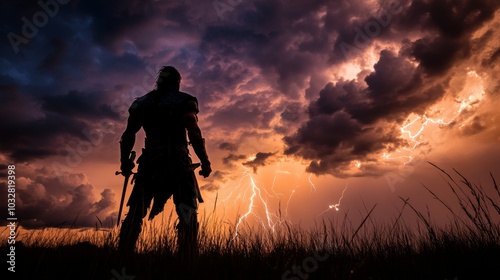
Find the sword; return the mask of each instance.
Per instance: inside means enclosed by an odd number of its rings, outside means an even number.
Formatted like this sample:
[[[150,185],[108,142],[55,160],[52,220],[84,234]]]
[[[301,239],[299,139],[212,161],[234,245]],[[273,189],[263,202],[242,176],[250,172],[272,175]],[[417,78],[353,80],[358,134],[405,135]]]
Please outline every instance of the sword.
[[[124,181],[123,189],[120,204],[119,211],[118,215],[117,226],[119,226],[121,218],[121,214],[123,207],[126,190],[130,176],[132,174],[136,174],[133,172],[131,174],[128,174],[125,176]],[[136,156],[136,152],[135,151],[131,151],[131,154],[129,159],[133,162],[134,161]],[[116,175],[122,174],[122,172],[116,171],[115,174]]]

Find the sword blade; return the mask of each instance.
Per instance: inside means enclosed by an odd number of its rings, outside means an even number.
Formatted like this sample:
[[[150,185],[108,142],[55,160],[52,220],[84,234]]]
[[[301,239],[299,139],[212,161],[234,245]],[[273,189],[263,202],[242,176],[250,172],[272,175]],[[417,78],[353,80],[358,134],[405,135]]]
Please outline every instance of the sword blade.
[[[125,195],[128,183],[130,176],[130,175],[126,176],[125,176],[123,188],[120,204],[119,211],[118,215],[117,226],[119,226],[121,218],[121,215],[123,207]]]
[[[127,174],[129,175],[125,176],[124,181],[123,189],[120,204],[119,211],[118,215],[117,226],[119,226],[121,218],[121,213],[123,208],[124,200],[128,183],[129,179],[131,174]],[[136,152],[131,150],[129,160],[132,162],[134,162],[136,157]],[[115,175],[118,175],[122,173],[118,171],[116,171]],[[134,173],[132,172],[132,174],[136,174]]]

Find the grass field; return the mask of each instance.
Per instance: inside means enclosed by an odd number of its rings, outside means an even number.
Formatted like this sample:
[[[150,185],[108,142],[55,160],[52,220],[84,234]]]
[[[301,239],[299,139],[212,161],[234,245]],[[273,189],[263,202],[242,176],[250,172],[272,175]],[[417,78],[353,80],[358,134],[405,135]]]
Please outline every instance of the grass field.
[[[47,229],[40,231],[21,231],[22,244],[16,243],[16,277],[7,279],[219,279],[458,279],[499,279],[500,272],[500,192],[494,177],[485,185],[476,185],[455,171],[452,175],[436,167],[446,179],[444,183],[454,196],[445,199],[435,195],[432,187],[422,186],[448,210],[453,218],[444,226],[435,226],[430,214],[419,211],[406,199],[401,198],[401,210],[391,223],[379,224],[371,218],[377,209],[376,205],[368,207],[363,220],[357,224],[349,223],[347,218],[340,222],[325,220],[312,229],[307,230],[292,226],[284,221],[274,232],[257,230],[248,225],[241,227],[237,237],[234,233],[235,226],[212,216],[200,217],[200,254],[196,256],[182,256],[175,253],[174,219],[171,215],[166,226],[158,227],[149,226],[145,228],[138,243],[138,251],[132,255],[124,256],[116,252],[117,229],[106,230],[99,228],[78,234],[76,229]],[[418,225],[410,227],[401,217],[408,211],[418,220]],[[450,199],[459,206],[459,211],[452,209]],[[3,243],[2,252],[7,249]]]

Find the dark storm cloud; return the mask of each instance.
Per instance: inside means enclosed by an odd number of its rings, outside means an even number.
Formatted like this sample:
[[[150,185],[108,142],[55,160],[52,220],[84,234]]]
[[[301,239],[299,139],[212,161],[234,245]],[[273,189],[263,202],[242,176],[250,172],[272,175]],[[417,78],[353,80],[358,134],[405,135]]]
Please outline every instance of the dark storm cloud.
[[[8,165],[6,164],[0,164],[0,177],[7,177],[8,173],[7,171]]]
[[[309,116],[331,115],[339,111],[344,111],[362,124],[372,124],[382,119],[387,121],[398,120],[409,111],[421,113],[431,104],[441,98],[444,91],[440,86],[435,86],[431,83],[424,84],[425,77],[406,57],[397,55],[390,51],[385,50],[380,53],[379,61],[374,66],[375,71],[363,78],[366,85],[355,80],[327,84],[324,89],[320,91],[319,98],[309,106]]]
[[[217,170],[212,174],[212,178],[213,180],[217,180],[224,183],[225,182],[227,181],[226,177],[230,175],[230,173],[223,171]]]
[[[0,151],[10,156],[13,160],[21,162],[36,158],[42,158],[51,155],[58,154],[57,147],[60,143],[58,137],[65,136],[71,136],[76,137],[80,136],[81,132],[86,126],[86,124],[77,120],[66,118],[64,116],[48,113],[45,117],[27,122],[13,124],[4,122],[0,124],[0,129],[14,136],[12,137],[2,137]]]
[[[99,92],[89,93],[73,90],[64,95],[56,96],[47,96],[42,99],[43,104],[42,107],[45,111],[48,111],[63,115],[72,118],[83,118],[88,120],[97,119],[95,120],[106,118],[118,120],[120,115],[112,109],[109,102],[105,101],[106,97],[106,93]]]
[[[496,0],[480,0],[478,1],[464,0],[459,1],[412,1],[410,6],[404,10],[400,19],[400,26],[407,28],[423,28],[423,29],[436,32],[444,38],[458,38],[471,33],[484,24],[484,22],[492,18],[496,10],[500,5]]]
[[[428,107],[443,97],[448,86],[448,71],[471,55],[470,51],[473,44],[472,34],[492,17],[499,4],[493,1],[413,1],[406,9],[397,14],[393,14],[390,30],[371,41],[394,39],[390,33],[417,31],[424,31],[424,36],[414,41],[406,40],[398,54],[388,50],[381,51],[373,72],[364,77],[364,83],[353,80],[328,84],[320,93],[318,99],[311,102],[309,106],[309,119],[293,134],[284,138],[287,145],[286,154],[295,154],[312,161],[307,170],[318,174],[329,173],[341,176],[355,160],[377,161],[370,158],[378,152],[394,150],[404,144],[399,138],[399,127],[409,113],[423,114]],[[476,119],[464,133],[473,133],[484,126]],[[349,34],[340,32],[337,44],[355,36],[353,32]],[[377,174],[376,169],[372,169],[370,173],[363,169],[364,173]],[[368,18],[364,21],[358,21],[353,24],[367,23]],[[405,37],[400,37],[398,42],[403,42]]]
[[[26,161],[66,154],[62,146],[73,138],[86,140],[85,131],[90,131],[103,120],[118,121],[120,116],[111,105],[114,99],[113,84],[109,84],[105,77],[111,77],[135,69],[144,69],[144,63],[137,55],[129,53],[114,54],[95,44],[93,32],[90,28],[96,17],[87,12],[82,2],[71,2],[67,5],[60,5],[53,17],[49,15],[47,25],[39,26],[27,43],[19,46],[20,52],[15,54],[8,40],[4,41],[0,63],[2,70],[0,77],[0,118],[0,129],[9,133],[12,137],[1,137],[0,142],[0,152],[15,161]],[[25,18],[32,23],[34,13],[45,11],[37,2],[19,1],[11,4],[13,9],[2,9],[2,18],[7,24],[1,27],[2,35],[12,32],[23,36]],[[123,84],[124,79],[117,84]]]
[[[240,149],[255,130],[274,136],[276,132],[284,135],[285,153],[310,160],[309,171],[318,174],[328,173],[345,177],[354,161],[363,160],[361,175],[380,175],[376,153],[394,150],[401,146],[399,126],[410,112],[420,114],[442,97],[448,88],[450,69],[477,53],[471,36],[498,10],[499,0],[421,1],[383,1],[382,8],[389,12],[390,18],[377,35],[360,45],[354,43],[357,34],[372,22],[378,22],[383,12],[374,1],[315,0],[311,1],[245,1],[224,14],[226,20],[220,21],[211,1],[117,1],[70,1],[26,44],[21,44],[19,54],[15,54],[5,35],[9,32],[21,33],[23,16],[29,18],[40,9],[34,1],[9,1],[10,8],[1,8],[3,41],[0,60],[0,130],[10,137],[0,138],[0,154],[18,162],[65,155],[64,145],[69,140],[85,138],[81,131],[104,119],[120,121],[110,104],[139,85],[144,93],[152,87],[151,73],[145,67],[166,64],[176,65],[183,77],[182,89],[197,96],[200,101],[200,112],[210,123],[215,135],[230,131],[241,147],[225,139],[216,141],[227,154],[221,161],[228,169],[242,163],[255,170],[274,161],[275,153],[258,153],[252,162]],[[93,226],[98,219],[110,221],[114,200],[112,191],[106,190],[95,196],[95,187],[79,174],[56,176],[45,169],[39,176],[32,176],[19,191],[22,218],[32,227],[71,223],[77,217],[78,225]],[[337,67],[355,60],[342,51],[342,43],[352,44],[365,64],[363,53],[372,47],[389,46],[390,50],[376,50],[378,58],[371,72],[359,74],[357,79],[337,77]],[[486,117],[480,116],[463,129],[465,135],[480,133],[487,125]],[[206,190],[218,190],[228,175],[215,170],[212,181],[201,187]],[[498,48],[483,60],[488,67],[495,67],[499,57]],[[140,91],[134,91],[121,105],[126,109]],[[104,143],[109,150],[116,149],[117,139]],[[390,10],[390,3],[400,4],[401,10]]]
[[[66,41],[60,38],[53,38],[50,43],[52,47],[52,51],[46,56],[42,62],[41,61],[40,68],[41,68],[48,71],[52,71],[56,70],[59,65],[61,64],[63,57],[63,56],[67,50],[67,45]]]
[[[200,189],[206,191],[210,192],[217,191],[220,187],[220,186],[216,184],[211,182],[212,183],[208,183],[201,186]]]
[[[309,105],[309,120],[293,135],[284,138],[288,146],[285,153],[299,155],[312,161],[308,171],[320,174],[332,172],[337,174],[353,161],[365,159],[378,152],[395,149],[404,144],[399,138],[400,133],[398,124],[404,121],[409,112],[423,113],[427,107],[442,97],[446,90],[439,84],[435,86],[432,80],[427,83],[423,74],[404,57],[399,56],[389,51],[385,50],[381,52],[379,60],[374,66],[375,71],[366,76],[364,80],[367,86],[354,80],[330,83],[320,92],[318,100]]]
[[[22,106],[24,110],[19,110],[16,121],[24,115],[36,112],[41,116],[54,113],[63,115],[67,118],[80,118],[84,120],[88,117],[100,118],[105,117],[116,118],[116,113],[111,112],[109,105],[104,104],[109,100],[109,93],[84,94],[87,88],[92,86],[97,62],[109,74],[122,69],[128,69],[130,65],[143,66],[130,55],[114,56],[102,51],[90,41],[91,35],[87,29],[90,21],[88,15],[83,16],[73,2],[70,6],[60,6],[57,14],[50,18],[49,24],[39,27],[35,37],[31,38],[28,44],[21,46],[21,56],[9,56],[9,52],[2,53],[4,70],[1,81],[2,85],[14,87],[35,102],[17,102],[16,107]],[[29,18],[34,13],[43,10],[34,2],[25,10],[16,9],[10,23],[12,31],[21,30],[23,22],[19,19],[24,16]],[[75,95],[75,90],[81,93]],[[30,104],[35,106],[28,108]],[[50,135],[50,130],[46,132]]]
[[[500,6],[499,1],[486,0],[478,1],[465,0],[461,1],[413,1],[412,4],[403,15],[401,19],[401,28],[414,28],[415,24],[411,19],[419,19],[418,24],[433,35],[428,36],[415,41],[411,47],[411,54],[416,60],[420,62],[420,67],[424,68],[427,74],[438,74],[442,73],[448,69],[454,64],[470,56],[471,41],[471,34],[493,17],[494,13]]]
[[[248,161],[243,163],[244,166],[250,167],[253,169],[254,173],[257,172],[258,167],[265,166],[268,162],[269,159],[277,153],[269,153],[259,152],[255,155],[255,159]]]
[[[222,159],[223,164],[230,168],[233,167],[234,167],[234,162],[235,162],[246,159],[247,157],[247,156],[239,154],[235,154],[231,153]]]
[[[220,128],[242,128],[246,129],[253,128],[270,128],[270,123],[276,114],[271,105],[268,103],[274,100],[270,98],[272,93],[260,92],[256,94],[245,94],[234,97],[232,103],[226,103],[217,109],[209,119],[212,122]]]
[[[230,174],[228,172],[217,170],[210,177],[206,179],[204,179],[209,181],[210,182],[199,187],[203,190],[211,192],[216,191],[220,188],[221,184],[223,184],[227,182],[227,178]]]
[[[106,95],[102,93],[89,94],[81,92],[72,91],[65,95],[57,96],[33,96],[19,92],[13,86],[13,90],[5,90],[1,97],[0,112],[0,117],[4,120],[10,119],[11,121],[0,122],[0,129],[9,133],[13,137],[2,137],[0,151],[10,156],[12,160],[23,162],[32,159],[42,158],[63,153],[61,149],[62,139],[74,138],[85,139],[85,132],[92,129],[93,123],[104,119],[117,120],[118,116],[105,101]],[[12,118],[15,114],[16,118]]]
[[[199,92],[200,102],[203,106],[207,102],[220,100],[221,95],[232,95],[238,90],[238,86],[243,85],[249,77],[250,77],[254,74],[248,69],[248,65],[246,65],[240,61],[234,60],[228,63],[227,58],[230,54],[230,53],[217,50],[216,54],[209,52],[206,53],[204,58],[197,59],[197,65],[191,69],[181,70],[181,74],[190,77],[195,83],[193,88],[187,88],[188,91]],[[182,62],[177,63],[182,66]],[[204,60],[208,57],[208,60]]]
[[[380,41],[392,42],[394,40],[402,40],[397,29],[392,28],[392,25],[399,20],[401,12],[410,1],[400,0],[392,0],[386,1],[382,0],[378,5],[374,6],[367,5],[366,1],[354,1],[350,2],[344,1],[337,1],[333,8],[328,10],[325,16],[325,28],[332,32],[339,33],[334,39],[333,50],[330,54],[329,61],[334,64],[346,62],[361,54],[370,46],[375,42]]]
[[[184,44],[183,40],[188,37],[199,38],[199,30],[204,28],[207,21],[213,20],[216,15],[215,11],[211,13],[213,8],[211,2],[193,1],[189,0],[183,1],[159,1],[155,0],[139,1],[132,0],[120,1],[111,0],[103,3],[93,0],[78,2],[75,6],[74,16],[90,20],[88,31],[92,34],[92,43],[114,53],[120,53],[127,49],[133,52],[147,53],[143,59],[155,61],[153,56],[159,52],[163,53],[160,57],[167,54],[167,46],[162,44],[162,50],[158,49],[158,42],[164,40],[173,45],[172,50],[178,51],[178,46]],[[185,62],[185,58],[170,56],[171,61],[181,65]],[[192,56],[191,50],[186,50],[185,55]]]
[[[112,210],[116,203],[114,192],[109,189],[105,189],[100,193],[97,199],[94,194],[96,188],[86,180],[86,176],[78,173],[54,174],[49,172],[45,169],[40,169],[29,175],[24,172],[25,177],[17,177],[16,198],[16,216],[22,221],[21,225],[26,228],[63,227],[94,227],[100,218],[104,226],[112,226],[114,217]],[[2,194],[6,196],[6,187],[2,186],[1,190]],[[6,211],[4,203],[1,208]]]
[[[290,3],[283,1],[258,1],[243,3],[231,11],[232,22],[220,22],[212,5],[189,1],[173,3],[162,1],[109,1],[103,4],[97,1],[84,1],[60,7],[59,14],[30,41],[27,54],[38,56],[38,63],[25,68],[29,79],[37,78],[21,89],[32,94],[31,88],[40,92],[40,85],[51,80],[51,86],[43,90],[54,94],[45,94],[34,99],[41,104],[41,114],[48,112],[87,122],[100,118],[116,118],[114,114],[99,95],[81,88],[82,81],[112,74],[117,76],[124,71],[135,69],[144,69],[148,59],[154,60],[168,54],[173,64],[178,64],[184,76],[196,81],[192,91],[199,96],[202,109],[206,109],[206,101],[216,102],[221,94],[231,94],[244,85],[254,90],[258,83],[247,80],[254,75],[258,75],[286,95],[296,99],[301,93],[299,89],[307,85],[309,80],[317,80],[324,67],[335,36],[335,28],[346,26],[352,16],[364,6],[360,0],[348,5],[337,1],[314,1]],[[270,121],[284,111],[271,105],[277,91],[263,95],[255,93],[231,97],[230,102],[213,113],[210,119],[217,126],[229,128],[247,128],[271,129]],[[160,51],[154,49],[159,38],[176,43],[178,33],[199,40],[199,44],[190,45],[181,52],[173,54],[170,46]],[[40,7],[27,3],[23,6],[16,3],[16,13],[9,18],[13,30],[21,29],[19,17],[24,15],[29,16]],[[332,25],[332,18],[321,17],[321,11],[335,9],[341,17]],[[70,81],[73,86],[60,93],[62,81]],[[282,133],[289,133],[291,129],[289,125],[275,128]],[[151,57],[137,54],[141,51],[153,50]],[[296,108],[289,107],[283,116],[287,115]],[[47,137],[57,137],[48,130]],[[362,8],[367,14],[368,8]],[[328,19],[330,24],[324,24]]]
[[[281,117],[281,123],[273,128],[277,133],[284,135],[288,135],[294,132],[296,123],[297,124],[303,123],[307,118],[307,107],[303,104],[299,102],[294,101],[292,102],[282,104],[284,109],[281,110],[280,119]]]
[[[127,32],[136,27],[144,24],[151,20],[153,16],[157,11],[154,6],[154,3],[159,1],[136,1],[132,0],[122,1],[115,0],[103,2],[95,0],[78,2],[78,9],[77,13],[83,16],[90,16],[92,21],[91,28],[94,42],[100,45],[113,48],[117,40],[127,35]],[[180,18],[184,15],[181,10],[177,9],[177,18]]]
[[[202,38],[202,48],[204,52],[212,55],[212,59],[220,57],[225,60],[232,59],[243,61],[248,65],[256,66],[268,83],[285,95],[295,98],[299,96],[301,88],[307,85],[310,76],[315,75],[322,70],[335,34],[321,27],[323,19],[318,14],[323,10],[336,4],[331,1],[318,1],[296,2],[291,3],[286,1],[254,1],[250,3],[239,5],[233,12],[235,13],[234,20],[231,24],[220,24],[207,27]]]
[[[460,1],[415,1],[395,0],[393,1],[381,1],[380,7],[375,10],[366,10],[365,3],[355,2],[353,6],[340,8],[341,14],[337,14],[335,9],[328,13],[326,21],[338,31],[339,35],[335,41],[334,51],[330,59],[333,63],[343,62],[347,59],[352,59],[351,55],[346,55],[345,44],[352,46],[347,51],[360,53],[375,42],[391,42],[404,40],[404,34],[423,31],[425,36],[415,41],[412,47],[412,56],[418,60],[428,73],[440,74],[460,59],[466,58],[469,54],[470,45],[467,37],[486,21],[491,19],[499,5],[498,1],[487,0],[479,1],[464,0]],[[350,25],[345,19],[353,18],[353,15],[357,15]],[[344,43],[344,50],[341,48]]]

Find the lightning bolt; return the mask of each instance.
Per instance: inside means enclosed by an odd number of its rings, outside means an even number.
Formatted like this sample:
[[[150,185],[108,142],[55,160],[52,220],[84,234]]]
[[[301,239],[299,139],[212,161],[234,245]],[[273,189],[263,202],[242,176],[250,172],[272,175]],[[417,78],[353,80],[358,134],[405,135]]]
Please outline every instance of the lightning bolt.
[[[282,196],[284,194],[276,192],[275,187],[277,183],[279,174],[285,174],[294,175],[289,171],[280,169],[280,165],[277,166],[272,182],[269,188],[274,195],[272,195],[264,188],[259,186],[250,169],[241,164],[241,166],[244,170],[236,185],[230,189],[229,197],[220,201],[227,201],[232,196],[240,200],[248,200],[248,205],[245,209],[245,213],[238,217],[235,226],[233,240],[239,236],[241,232],[241,228],[244,222],[251,217],[254,217],[261,226],[270,230],[274,233],[277,226],[284,222],[288,222],[289,207],[294,196],[302,185],[297,185],[292,189],[287,198],[284,211],[284,217],[273,214],[268,203],[268,198]],[[334,209],[338,211],[345,192],[348,187],[347,183],[337,203],[330,205],[328,209],[321,214],[323,214],[329,210]],[[312,173],[310,173],[307,180],[311,187],[311,191],[316,191],[317,187],[312,180]],[[303,173],[296,175],[300,178]]]
[[[256,184],[253,177],[247,168],[243,166],[244,170],[245,170],[241,180],[245,177],[249,177],[250,188],[252,193],[250,197],[250,201],[247,210],[238,220],[236,224],[235,229],[234,240],[239,234],[239,229],[241,224],[246,218],[252,214],[259,220],[263,227],[266,227],[266,223],[261,219],[259,215],[255,214],[254,211],[256,200],[260,202],[264,207],[265,214],[267,223],[267,227],[273,231],[274,233],[276,224],[273,220],[273,216],[275,217],[277,216],[270,213],[267,201],[263,197],[261,188]]]
[[[407,161],[402,164],[404,165],[408,164],[413,161],[414,157],[410,155],[406,156],[400,156],[392,157],[392,153],[386,153],[384,152],[382,156],[384,158],[388,160],[393,159],[408,159]],[[395,151],[398,152],[402,152],[399,150]]]
[[[316,187],[312,181],[311,178],[313,174],[311,172],[308,178],[308,181],[311,185],[314,190],[316,191],[317,190]]]
[[[460,98],[455,98],[454,101],[459,104],[458,108],[453,109],[454,106],[447,105],[445,110],[450,117],[448,117],[449,121],[444,121],[444,117],[438,118],[430,118],[425,114],[421,116],[418,116],[400,128],[402,138],[403,137],[407,137],[410,141],[412,145],[402,148],[405,150],[411,152],[415,149],[422,143],[420,140],[423,136],[423,134],[429,124],[437,124],[441,126],[448,126],[453,123],[459,121],[458,119],[464,111],[464,110],[472,108],[481,102],[484,97],[485,93],[483,82],[483,79],[474,71],[468,71],[465,78],[467,85],[462,90],[462,97],[465,93],[467,96]],[[410,163],[413,158],[412,156],[405,156],[391,157],[391,154],[384,154],[381,156],[387,159],[406,158],[410,160],[404,164]],[[414,133],[410,128],[416,125],[419,120],[421,122],[419,127]],[[441,115],[445,115],[445,113],[441,113]]]
[[[401,133],[400,137],[407,140],[407,144],[399,149],[390,153],[387,152],[380,155],[382,159],[389,160],[399,160],[404,165],[409,164],[418,156],[416,152],[428,135],[427,131],[431,125],[439,125],[440,128],[448,126],[454,123],[462,123],[468,112],[471,112],[483,98],[484,92],[480,79],[475,72],[469,72],[467,76],[479,79],[474,81],[473,87],[468,85],[462,92],[460,97],[454,99],[455,106],[446,106],[444,110],[442,105],[436,110],[431,109],[421,115],[409,114],[405,123],[399,127]],[[259,186],[253,175],[249,169],[242,165],[244,171],[239,179],[238,183],[228,189],[230,193],[226,201],[230,198],[237,197],[231,200],[233,203],[244,200],[245,204],[245,213],[237,218],[234,235],[235,239],[240,234],[243,223],[251,217],[256,219],[261,226],[275,232],[275,227],[282,222],[281,211],[279,216],[275,215],[270,212],[270,198],[279,198],[286,199],[285,208],[285,220],[288,216],[288,211],[292,200],[300,187],[300,185],[296,185],[289,193],[281,193],[276,186],[280,180],[280,174],[295,175],[299,177],[306,173],[293,173],[289,171],[281,169],[281,163],[276,166],[273,179],[269,186],[263,187]],[[332,210],[339,211],[346,191],[348,187],[347,182],[337,202],[329,205],[327,209],[321,212],[319,216],[323,215]],[[311,188],[311,192],[318,190],[312,179],[313,174],[309,174],[307,180]],[[361,169],[365,163],[357,160],[352,162],[352,167]],[[466,90],[474,91],[470,94]],[[255,159],[255,157],[250,157],[249,160]],[[451,99],[447,101],[453,102]]]
[[[401,134],[401,138],[409,141],[408,145],[397,151],[395,157],[390,153],[383,153],[381,157],[387,160],[402,159],[406,160],[402,163],[405,165],[411,162],[414,158],[414,150],[418,148],[422,143],[425,137],[424,133],[430,124],[436,124],[442,127],[448,126],[454,123],[462,123],[456,127],[461,128],[468,123],[473,114],[467,114],[477,107],[479,103],[483,100],[485,93],[484,82],[484,78],[478,75],[476,71],[467,68],[465,77],[465,85],[458,93],[459,97],[454,97],[444,101],[440,104],[436,105],[436,110],[430,109],[429,112],[439,112],[439,118],[431,118],[425,114],[413,118],[413,113],[408,116],[408,122],[400,127]],[[453,102],[459,105],[450,105],[449,102]],[[446,122],[444,119],[448,119]]]
[[[225,199],[220,199],[221,203],[225,203],[226,202],[232,197],[234,192],[235,192],[239,193],[238,194],[235,199],[231,200],[234,202],[238,201],[240,198],[244,197],[247,191],[241,192],[242,191],[236,192],[240,189],[244,178],[244,176],[241,176],[239,180],[237,185],[231,188],[229,193],[226,197]]]
[[[437,124],[445,126],[450,124],[453,122],[446,122],[442,119],[435,119],[429,118],[425,115],[421,116],[419,116],[409,123],[401,128],[401,134],[404,135],[406,134],[408,137],[413,143],[413,147],[409,148],[407,147],[403,148],[406,149],[410,151],[414,150],[421,142],[416,139],[420,136],[421,136],[425,129],[430,123]],[[419,129],[414,133],[411,132],[408,128],[417,122],[418,120],[422,120],[422,122]]]
[[[345,192],[348,186],[348,182],[347,182],[345,187],[341,194],[341,196],[336,204],[333,204],[329,205],[327,209],[319,214],[318,216],[320,216],[333,209],[335,209],[335,211],[339,211],[340,209],[341,200],[343,199],[344,195]]]
[[[292,191],[287,201],[285,209],[285,218],[288,217],[288,212],[289,204],[291,200],[293,195],[294,195],[296,191],[300,186],[301,185],[297,185]]]
[[[280,174],[286,174],[290,175],[292,173],[286,170],[282,170],[280,169],[281,163],[277,166],[273,179],[271,187],[271,190],[274,195],[274,197],[280,196],[283,194],[275,192],[275,184],[279,173]]]

